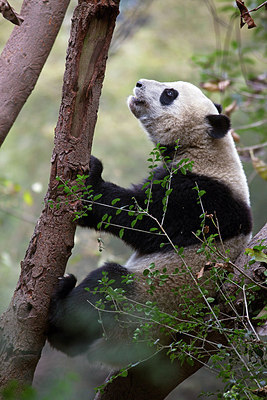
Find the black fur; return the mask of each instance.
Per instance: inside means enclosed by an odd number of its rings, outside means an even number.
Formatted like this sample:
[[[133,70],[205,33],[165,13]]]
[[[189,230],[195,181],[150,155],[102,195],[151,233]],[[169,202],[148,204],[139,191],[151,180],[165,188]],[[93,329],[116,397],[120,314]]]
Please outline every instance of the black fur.
[[[76,279],[73,275],[67,275],[60,279],[58,287],[54,295],[51,300],[49,314],[47,335],[48,339],[52,346],[72,356],[85,351],[91,343],[102,336],[103,330],[99,321],[99,314],[94,306],[100,299],[104,299],[105,295],[98,292],[103,286],[99,282],[103,277],[103,272],[106,272],[109,280],[115,280],[110,286],[114,288],[120,287],[127,291],[127,295],[130,296],[134,294],[134,288],[133,284],[122,284],[122,276],[129,274],[127,269],[115,263],[106,263],[104,266],[93,271],[76,287],[73,289]],[[117,323],[114,319],[114,314],[103,311],[101,315],[103,325],[111,328]],[[105,301],[105,310],[113,311],[112,302]],[[93,293],[97,287],[98,287],[97,293]]]
[[[178,154],[179,150],[180,149],[176,146],[178,145],[169,145],[161,144],[160,147],[160,151],[162,155],[165,159],[173,159],[175,154]]]
[[[71,291],[75,286],[77,281],[76,277],[72,274],[68,274],[63,277],[60,277],[58,283],[56,294],[57,294],[57,299],[62,299],[66,297]]]
[[[230,120],[227,116],[223,114],[218,115],[214,114],[216,115],[209,115],[205,118],[209,121],[210,128],[208,131],[208,133],[212,138],[217,139],[223,138],[226,135],[229,130],[231,126],[231,124]]]
[[[171,88],[169,89],[165,89],[162,93],[160,97],[160,103],[165,106],[172,104],[174,100],[178,97],[179,94],[177,90]]]
[[[217,109],[220,115],[222,112],[222,105],[220,104],[214,103],[214,104]]]
[[[252,222],[250,208],[242,201],[233,195],[230,189],[222,183],[214,179],[189,172],[184,176],[179,170],[172,178],[171,183],[172,192],[169,197],[168,204],[163,226],[171,240],[176,245],[185,247],[199,242],[192,232],[196,232],[200,227],[202,210],[198,200],[197,191],[192,189],[198,185],[199,190],[205,190],[206,194],[201,198],[205,212],[212,214],[217,217],[221,236],[223,240],[232,238],[241,234],[248,234],[251,230]],[[102,163],[97,159],[92,157],[91,166],[91,173],[85,184],[92,185],[95,195],[102,193],[102,197],[97,201],[101,204],[93,204],[92,211],[88,211],[88,216],[79,219],[77,224],[96,229],[104,214],[112,217],[108,226],[104,221],[101,228],[118,237],[121,227],[125,228],[122,239],[129,245],[143,254],[149,254],[157,252],[167,252],[171,247],[163,235],[157,235],[149,230],[157,227],[157,223],[150,217],[144,215],[142,220],[138,220],[132,229],[132,224],[138,214],[130,215],[128,210],[137,211],[138,206],[146,210],[145,201],[147,197],[143,184],[136,185],[129,189],[124,188],[103,180],[99,174],[102,169]],[[162,187],[161,182],[170,173],[161,165],[154,172],[152,191],[152,200],[149,205],[148,212],[160,222],[163,216],[163,207],[162,200],[167,189]],[[210,219],[206,219],[210,234],[218,233]],[[121,199],[115,205],[116,209],[109,207],[115,198]],[[117,208],[121,208],[121,212],[118,214]],[[161,243],[167,243],[162,248]]]

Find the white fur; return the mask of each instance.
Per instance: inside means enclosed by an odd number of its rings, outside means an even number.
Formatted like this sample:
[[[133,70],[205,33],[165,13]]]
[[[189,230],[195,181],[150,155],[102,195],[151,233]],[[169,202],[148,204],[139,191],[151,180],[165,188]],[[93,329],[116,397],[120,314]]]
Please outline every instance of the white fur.
[[[180,297],[171,293],[177,286],[181,287],[187,284],[191,286],[190,297],[194,298],[198,291],[196,283],[203,285],[210,273],[205,273],[203,279],[197,281],[197,275],[207,262],[207,259],[204,253],[196,253],[201,246],[201,244],[190,246],[185,248],[182,257],[173,251],[166,253],[158,253],[142,256],[136,252],[130,257],[125,266],[127,267],[130,273],[137,273],[138,278],[136,283],[141,289],[136,291],[139,293],[145,293],[148,289],[146,282],[146,277],[143,276],[143,270],[148,269],[151,264],[155,265],[151,272],[157,269],[162,273],[165,267],[171,278],[162,286],[156,287],[156,293],[160,293],[156,300],[161,299],[160,304],[164,309],[169,308],[171,303],[177,307],[180,301]],[[233,263],[240,253],[241,249],[245,247],[251,236],[240,235],[239,237],[227,240],[223,244],[217,244],[216,247],[223,257],[219,258],[217,254],[213,254],[213,259],[210,260],[214,262],[224,262],[224,257],[229,257]],[[177,267],[181,274],[171,276]],[[208,282],[205,286],[212,287],[213,283]],[[192,275],[189,274],[188,267],[192,271]],[[145,294],[144,300],[148,296]],[[164,297],[163,293],[167,294]]]

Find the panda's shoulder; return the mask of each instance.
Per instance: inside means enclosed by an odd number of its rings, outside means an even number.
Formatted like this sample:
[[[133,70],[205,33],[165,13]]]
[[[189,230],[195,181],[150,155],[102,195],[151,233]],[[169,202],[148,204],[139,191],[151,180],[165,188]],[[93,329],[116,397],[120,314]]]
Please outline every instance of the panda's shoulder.
[[[157,169],[153,177],[153,182],[157,182],[155,186],[161,187],[165,192],[168,187],[166,182],[170,181],[170,187],[175,198],[185,198],[189,200],[198,198],[199,193],[205,193],[205,200],[209,199],[210,202],[220,199],[226,201],[237,201],[238,199],[229,186],[223,181],[219,179],[193,172],[189,170],[179,169],[171,171],[160,165]]]

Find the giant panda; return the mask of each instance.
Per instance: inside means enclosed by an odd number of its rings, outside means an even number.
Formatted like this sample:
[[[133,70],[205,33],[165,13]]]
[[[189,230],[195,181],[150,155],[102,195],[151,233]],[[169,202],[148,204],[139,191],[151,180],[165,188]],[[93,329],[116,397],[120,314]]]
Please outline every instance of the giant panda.
[[[90,204],[90,208],[77,222],[81,226],[97,230],[101,225],[103,230],[120,238],[133,249],[133,253],[124,266],[111,261],[91,272],[77,287],[74,275],[67,275],[59,280],[57,289],[51,300],[48,323],[48,340],[52,346],[70,355],[74,355],[84,352],[94,359],[121,365],[147,356],[147,349],[132,342],[132,338],[142,317],[135,309],[136,319],[117,312],[112,299],[108,299],[100,288],[102,279],[108,277],[114,290],[119,288],[127,299],[134,304],[144,304],[148,301],[170,315],[174,310],[176,316],[185,312],[182,287],[188,296],[201,302],[196,275],[207,263],[206,251],[200,251],[203,238],[201,224],[204,215],[206,236],[214,235],[215,244],[222,255],[234,261],[246,245],[251,235],[252,222],[248,187],[245,175],[230,132],[230,122],[227,116],[221,114],[221,107],[216,105],[195,86],[183,81],[161,83],[154,80],[141,79],[136,84],[133,95],[128,98],[128,106],[133,115],[137,118],[152,142],[162,154],[161,159],[142,183],[125,188],[104,180],[102,176],[103,164],[91,155],[89,175],[85,185],[93,195],[84,195],[84,206]],[[166,343],[172,339],[170,335],[151,323],[155,341]],[[204,275],[204,286],[214,291],[213,282]],[[193,164],[185,171],[177,166],[182,161]],[[152,292],[146,275],[155,276]],[[209,261],[218,260],[218,256],[211,251]],[[165,209],[162,203],[168,189],[169,190]],[[158,276],[166,276],[163,283]],[[101,310],[102,300],[105,308]],[[138,220],[137,215],[143,215]]]

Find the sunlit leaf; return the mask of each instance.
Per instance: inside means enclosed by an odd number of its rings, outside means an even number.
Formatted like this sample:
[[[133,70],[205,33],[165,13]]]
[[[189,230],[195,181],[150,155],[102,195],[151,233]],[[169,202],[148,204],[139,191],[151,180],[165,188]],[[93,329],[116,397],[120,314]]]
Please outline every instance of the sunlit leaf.
[[[32,206],[33,204],[33,198],[30,192],[29,191],[25,191],[23,195],[23,200],[28,206]]]
[[[252,257],[258,262],[263,262],[267,263],[267,255],[261,251],[255,249],[247,248],[245,251],[246,254]]]

